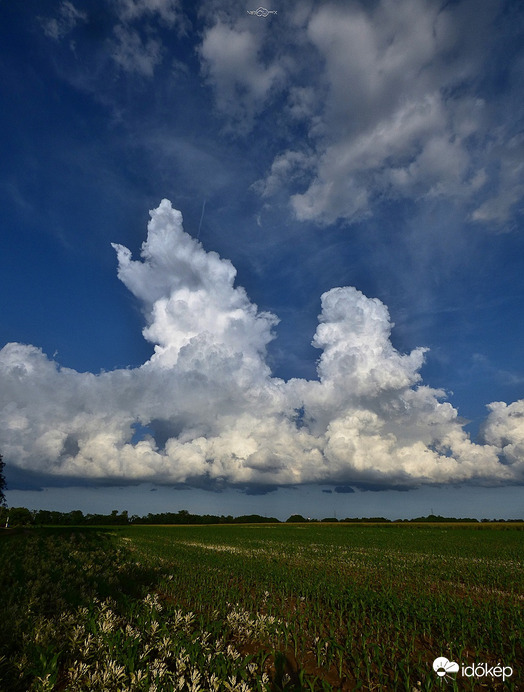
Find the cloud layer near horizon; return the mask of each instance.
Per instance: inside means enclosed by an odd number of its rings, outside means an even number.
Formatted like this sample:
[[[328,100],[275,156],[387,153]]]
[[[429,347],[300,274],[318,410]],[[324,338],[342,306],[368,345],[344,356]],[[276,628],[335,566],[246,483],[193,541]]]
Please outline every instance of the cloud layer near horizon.
[[[118,276],[141,303],[146,323],[142,335],[156,347],[153,356],[139,368],[91,374],[60,367],[35,346],[9,343],[0,352],[0,448],[8,465],[53,477],[127,481],[148,480],[160,483],[230,484],[272,486],[315,482],[343,484],[369,483],[386,487],[470,481],[491,484],[519,483],[524,479],[524,402],[492,403],[483,430],[484,444],[474,444],[464,432],[456,410],[445,400],[444,392],[422,385],[420,373],[425,349],[419,348],[406,355],[398,352],[390,341],[391,324],[387,306],[352,287],[334,288],[321,296],[322,310],[312,344],[320,350],[317,380],[294,379],[287,381],[272,377],[264,356],[277,318],[268,312],[260,312],[242,287],[235,286],[236,268],[183,231],[181,214],[165,199],[152,213],[140,260],[133,260],[129,249],[117,244]],[[137,442],[137,427],[145,433]]]

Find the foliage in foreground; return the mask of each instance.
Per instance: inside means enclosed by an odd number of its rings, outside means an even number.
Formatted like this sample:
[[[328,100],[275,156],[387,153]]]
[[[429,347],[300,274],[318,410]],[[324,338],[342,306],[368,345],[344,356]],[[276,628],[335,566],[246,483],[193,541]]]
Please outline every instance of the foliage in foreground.
[[[430,664],[438,655],[465,662],[503,662],[517,671],[503,689],[518,690],[518,670],[522,660],[523,615],[522,534],[515,530],[500,531],[438,528],[332,526],[133,527],[113,529],[113,534],[92,529],[34,529],[0,536],[0,606],[5,623],[0,632],[0,688],[12,691],[77,690],[189,691],[226,690],[396,690],[475,689],[437,679]]]

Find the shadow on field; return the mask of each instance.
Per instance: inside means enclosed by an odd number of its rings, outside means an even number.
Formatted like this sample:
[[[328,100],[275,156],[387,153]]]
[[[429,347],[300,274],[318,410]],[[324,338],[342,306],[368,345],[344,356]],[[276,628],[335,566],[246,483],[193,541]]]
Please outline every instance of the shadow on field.
[[[0,689],[12,692],[27,691],[45,662],[48,670],[52,666],[46,658],[53,655],[61,635],[61,618],[79,607],[92,605],[95,600],[101,601],[110,598],[123,606],[130,600],[142,596],[146,588],[157,581],[162,571],[137,561],[131,551],[117,542],[111,530],[98,527],[52,527],[20,528],[0,531],[0,611],[3,615],[0,630]]]

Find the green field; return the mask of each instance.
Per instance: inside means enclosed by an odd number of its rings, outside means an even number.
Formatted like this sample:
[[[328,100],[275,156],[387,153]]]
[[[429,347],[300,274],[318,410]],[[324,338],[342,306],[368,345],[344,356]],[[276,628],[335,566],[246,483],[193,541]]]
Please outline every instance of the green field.
[[[524,532],[521,525],[365,525],[280,525],[194,526],[140,526],[101,528],[37,528],[0,533],[0,602],[2,621],[0,636],[0,689],[10,692],[34,690],[204,691],[211,690],[426,690],[523,689]],[[461,670],[441,679],[432,668],[433,659],[441,656],[460,664]],[[474,665],[480,675],[464,673],[464,667]]]

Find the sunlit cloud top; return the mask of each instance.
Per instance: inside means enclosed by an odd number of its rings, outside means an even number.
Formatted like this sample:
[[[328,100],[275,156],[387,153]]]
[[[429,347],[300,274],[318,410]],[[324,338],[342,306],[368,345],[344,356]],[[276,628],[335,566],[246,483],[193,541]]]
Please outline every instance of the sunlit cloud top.
[[[146,324],[143,335],[156,346],[153,356],[139,368],[112,371],[95,375],[62,368],[35,347],[11,342],[0,351],[1,405],[0,444],[11,461],[21,468],[54,476],[62,475],[103,480],[146,480],[164,483],[267,485],[311,483],[380,483],[388,486],[471,481],[496,484],[522,481],[524,465],[518,450],[523,446],[522,402],[510,405],[493,404],[484,429],[485,444],[473,444],[464,432],[455,409],[443,399],[445,393],[423,385],[419,371],[423,363],[425,348],[401,355],[390,342],[391,326],[387,306],[352,287],[333,288],[321,297],[321,313],[312,345],[321,350],[317,380],[273,378],[264,356],[277,318],[256,308],[242,288],[234,285],[235,267],[184,232],[181,214],[165,199],[151,214],[147,239],[142,245],[141,260],[132,260],[129,249],[116,244],[119,277],[142,303]],[[140,440],[133,439],[137,423],[145,432]]]

